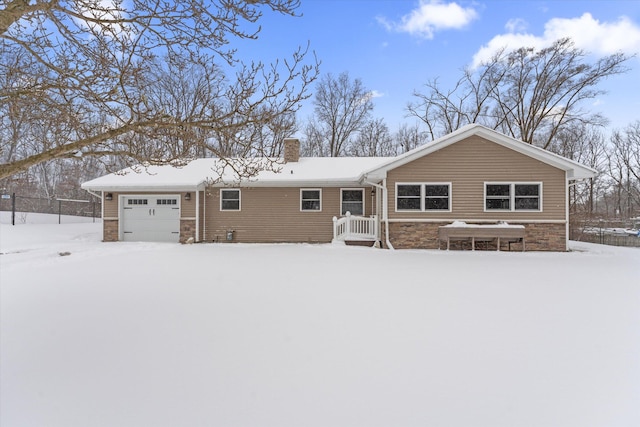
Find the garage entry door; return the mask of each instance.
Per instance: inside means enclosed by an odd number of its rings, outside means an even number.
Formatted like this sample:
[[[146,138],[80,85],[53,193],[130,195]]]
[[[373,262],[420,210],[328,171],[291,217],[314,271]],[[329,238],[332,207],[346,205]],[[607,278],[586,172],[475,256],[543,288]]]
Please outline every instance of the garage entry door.
[[[123,241],[179,242],[180,224],[180,215],[179,196],[163,195],[144,195],[140,196],[124,196],[122,203],[122,239]]]

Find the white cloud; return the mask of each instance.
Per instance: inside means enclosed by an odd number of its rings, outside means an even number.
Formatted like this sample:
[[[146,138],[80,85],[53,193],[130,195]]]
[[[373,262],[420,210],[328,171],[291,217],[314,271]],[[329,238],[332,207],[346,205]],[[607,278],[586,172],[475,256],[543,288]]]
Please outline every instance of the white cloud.
[[[376,98],[384,97],[384,93],[377,90],[372,90],[368,92],[361,98],[360,103],[364,103]]]
[[[569,36],[575,43],[576,47],[583,49],[588,52],[604,55],[620,52],[631,54],[640,53],[640,26],[624,16],[613,22],[601,22],[593,17],[590,13],[586,13],[579,17],[570,19],[560,18],[553,18],[546,23],[543,34],[539,37],[529,33],[524,33],[524,29],[518,29],[514,22],[508,23],[506,27],[508,31],[513,27],[514,31],[496,36],[478,50],[473,58],[472,66],[476,67],[490,58],[494,53],[503,48],[512,50],[525,46],[539,49],[549,46],[558,39]]]
[[[478,13],[472,8],[464,8],[454,2],[448,3],[444,3],[440,0],[420,0],[418,7],[406,15],[401,18],[400,22],[389,22],[383,17],[377,17],[378,22],[390,31],[406,32],[412,35],[427,39],[432,39],[437,31],[449,29],[459,29],[465,27],[472,21],[478,17]]]
[[[513,18],[515,19],[511,19],[505,24],[505,28],[509,33],[522,32],[526,31],[528,24],[524,19],[518,18]]]

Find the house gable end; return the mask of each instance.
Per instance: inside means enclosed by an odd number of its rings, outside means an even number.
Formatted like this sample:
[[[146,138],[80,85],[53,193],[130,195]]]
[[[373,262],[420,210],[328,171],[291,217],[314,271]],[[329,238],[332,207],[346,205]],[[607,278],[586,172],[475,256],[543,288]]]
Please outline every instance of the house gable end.
[[[363,173],[363,180],[380,180],[386,177],[388,172],[422,157],[430,155],[447,147],[474,136],[481,137],[489,142],[497,144],[554,167],[567,172],[568,179],[584,179],[596,176],[596,171],[581,164],[557,155],[542,149],[507,136],[485,127],[477,124],[473,124],[464,127],[452,133],[397,157],[390,161]]]
[[[389,215],[391,219],[407,219],[416,218],[425,219],[468,220],[503,220],[526,219],[565,221],[566,179],[566,172],[539,160],[492,142],[480,136],[471,136],[456,144],[452,144],[390,170],[387,175],[387,183],[389,194]],[[484,183],[497,183],[535,183],[540,184],[544,194],[543,200],[544,206],[540,212],[488,212],[484,210]],[[396,185],[406,183],[446,183],[451,185],[451,205],[449,213],[440,211],[424,212],[406,212],[396,209]]]

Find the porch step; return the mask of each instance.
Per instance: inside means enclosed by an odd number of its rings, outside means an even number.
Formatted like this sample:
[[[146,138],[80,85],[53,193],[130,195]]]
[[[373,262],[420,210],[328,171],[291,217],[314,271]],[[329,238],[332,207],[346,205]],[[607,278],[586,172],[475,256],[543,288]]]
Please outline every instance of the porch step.
[[[355,246],[372,247],[377,242],[374,240],[347,240],[346,239],[345,244],[351,246]]]

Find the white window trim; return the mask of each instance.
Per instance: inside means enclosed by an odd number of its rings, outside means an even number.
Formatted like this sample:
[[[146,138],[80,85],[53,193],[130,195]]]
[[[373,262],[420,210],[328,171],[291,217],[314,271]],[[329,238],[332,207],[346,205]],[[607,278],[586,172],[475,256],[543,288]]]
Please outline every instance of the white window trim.
[[[483,189],[483,208],[484,212],[543,212],[543,182],[528,182],[518,181],[512,182],[490,181],[488,182],[484,182]],[[538,198],[539,202],[539,209],[515,209],[515,185],[539,185],[539,194]],[[487,201],[487,185],[510,185],[510,193],[509,195],[510,199],[510,209],[487,209],[486,199]]]
[[[323,196],[321,188],[300,188],[300,198],[299,196],[300,201],[299,204],[300,212],[322,212],[322,200]],[[303,209],[302,205],[303,199],[302,197],[303,191],[318,191],[319,193],[319,209],[315,210],[309,209]]]
[[[452,194],[452,182],[397,182],[395,185],[395,212],[411,212],[432,213],[452,212],[453,197]],[[426,186],[431,186],[444,185],[448,186],[449,191],[448,191],[449,209],[425,209]],[[398,187],[408,185],[420,185],[420,210],[398,209]]]
[[[347,213],[343,214],[343,192],[346,191],[355,191],[360,190],[362,193],[362,215],[363,217],[366,213],[366,197],[365,188],[341,188],[340,191],[340,211],[341,215],[345,215]]]
[[[221,188],[219,193],[220,201],[219,207],[220,211],[231,212],[237,212],[241,211],[242,201],[242,194],[241,189],[237,188]],[[223,192],[225,192],[226,191],[238,191],[238,200],[239,204],[238,209],[224,209],[223,206]]]

